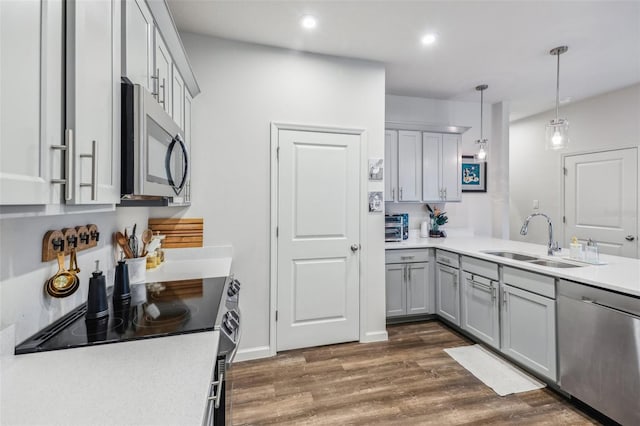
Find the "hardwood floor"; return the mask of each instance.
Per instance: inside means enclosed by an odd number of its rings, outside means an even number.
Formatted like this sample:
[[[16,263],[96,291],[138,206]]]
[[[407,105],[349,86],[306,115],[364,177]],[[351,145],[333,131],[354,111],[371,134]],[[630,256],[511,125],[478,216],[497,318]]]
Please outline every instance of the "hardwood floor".
[[[268,359],[238,363],[233,367],[232,415],[233,425],[366,425],[373,424],[406,425],[502,424],[578,425],[599,424],[550,390],[544,389],[500,397],[447,355],[443,349],[472,343],[439,322],[427,322],[388,326],[389,341],[369,344],[351,343],[288,351]]]

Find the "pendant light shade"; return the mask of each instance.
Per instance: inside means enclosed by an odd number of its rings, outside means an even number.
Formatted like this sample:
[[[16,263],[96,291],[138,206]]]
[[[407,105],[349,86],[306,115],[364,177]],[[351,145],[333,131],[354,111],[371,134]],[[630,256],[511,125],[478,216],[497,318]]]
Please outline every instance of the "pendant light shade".
[[[560,62],[560,55],[564,53],[568,50],[568,46],[560,46],[551,50],[550,54],[557,57],[557,69],[556,100],[556,117],[547,124],[546,129],[546,149],[553,150],[557,150],[565,148],[569,142],[569,122],[565,119],[559,118],[559,84]]]
[[[479,161],[485,161],[487,156],[486,147],[488,140],[483,137],[483,93],[488,87],[488,85],[484,84],[476,87],[475,89],[480,92],[480,138],[474,142],[478,144],[479,148],[475,155],[475,159]]]

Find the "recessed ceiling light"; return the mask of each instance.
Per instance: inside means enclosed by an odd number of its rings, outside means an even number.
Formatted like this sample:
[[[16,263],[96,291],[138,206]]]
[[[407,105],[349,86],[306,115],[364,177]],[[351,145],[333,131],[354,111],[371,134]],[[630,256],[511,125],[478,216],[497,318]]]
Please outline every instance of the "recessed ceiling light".
[[[301,22],[302,27],[306,29],[314,29],[317,25],[317,20],[314,16],[310,15],[306,15],[302,17],[300,22]]]
[[[424,45],[429,45],[434,44],[437,38],[436,34],[432,33],[431,33],[424,35],[421,39],[421,43]]]

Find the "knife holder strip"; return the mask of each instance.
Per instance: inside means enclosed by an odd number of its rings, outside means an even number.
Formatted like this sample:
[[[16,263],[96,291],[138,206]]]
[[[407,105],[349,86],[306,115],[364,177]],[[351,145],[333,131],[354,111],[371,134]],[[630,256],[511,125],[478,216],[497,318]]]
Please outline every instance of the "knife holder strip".
[[[58,252],[64,252],[65,255],[69,255],[73,247],[77,252],[98,246],[99,237],[99,233],[97,225],[93,224],[88,225],[78,226],[71,228],[64,228],[60,230],[50,230],[45,233],[42,243],[42,262],[55,260]]]
[[[176,248],[199,247],[203,247],[203,232],[204,224],[203,218],[183,218],[179,219],[167,218],[155,218],[149,220],[148,225],[155,235],[158,232],[166,237],[162,243],[162,248]]]

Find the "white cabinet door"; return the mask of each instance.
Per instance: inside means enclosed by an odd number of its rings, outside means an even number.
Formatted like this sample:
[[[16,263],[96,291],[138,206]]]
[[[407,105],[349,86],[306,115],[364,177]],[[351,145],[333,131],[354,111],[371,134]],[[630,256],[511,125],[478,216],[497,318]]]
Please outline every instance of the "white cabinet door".
[[[45,88],[42,84],[48,70],[43,62],[47,27],[46,16],[43,12],[47,2],[35,1],[0,1],[0,134],[0,204],[47,204],[50,185],[45,172],[47,149],[45,137],[44,119],[41,108],[44,102]]]
[[[152,77],[154,74],[154,52],[153,48],[154,26],[153,18],[144,0],[129,0],[123,3],[124,25],[123,42],[124,40],[123,69],[123,75],[127,77],[135,84],[139,84],[152,93],[156,93],[156,82]]]
[[[424,314],[429,313],[429,263],[410,263],[406,265],[407,269],[407,278],[406,283],[407,291],[407,315],[418,314]]]
[[[415,131],[398,131],[398,173],[399,201],[420,201],[422,197],[422,143],[421,132]]]
[[[456,325],[460,325],[459,304],[460,306],[459,287],[459,273],[458,269],[443,265],[437,264],[436,267],[436,309],[438,314]]]
[[[444,134],[442,137],[442,142],[440,168],[441,172],[441,184],[443,191],[445,201],[461,201],[461,139],[460,135],[454,134]]]
[[[556,308],[555,300],[507,285],[503,283],[502,288],[501,328],[502,332],[502,340],[501,351],[536,372],[556,382],[557,378],[556,351]]]
[[[402,316],[407,314],[406,305],[407,296],[406,298],[405,274],[406,274],[405,264],[387,264],[385,268],[386,270],[385,278],[386,286],[386,317],[390,317]]]
[[[72,198],[66,202],[73,204],[116,204],[120,198],[120,120],[121,4],[120,0],[86,1],[79,0],[66,2],[67,19],[66,24],[67,33],[66,94],[66,116],[67,128],[73,130]]]
[[[155,60],[156,74],[158,78],[158,101],[162,104],[163,108],[168,114],[172,115],[172,105],[171,101],[172,89],[172,80],[173,65],[172,58],[160,34],[156,28],[154,37],[155,43]]]
[[[440,202],[442,198],[440,179],[440,162],[441,154],[440,152],[442,140],[442,134],[425,132],[423,136],[423,200]]]
[[[499,313],[499,304],[497,299],[498,283],[494,281],[465,272],[463,279],[461,301],[462,308],[461,323],[462,328],[466,330],[488,344],[498,349],[500,348],[499,341],[500,334]]]
[[[175,122],[184,130],[184,81],[177,68],[174,63],[172,67],[172,116]]]
[[[397,201],[398,173],[398,132],[394,130],[385,130],[385,160],[384,169],[385,191],[385,201]]]

